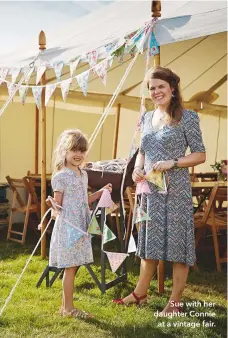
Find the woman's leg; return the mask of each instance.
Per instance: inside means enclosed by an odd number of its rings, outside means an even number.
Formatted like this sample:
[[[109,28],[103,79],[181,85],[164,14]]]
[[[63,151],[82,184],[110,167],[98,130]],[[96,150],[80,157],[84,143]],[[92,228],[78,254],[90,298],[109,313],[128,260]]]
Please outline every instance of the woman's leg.
[[[172,293],[169,301],[175,301],[177,307],[180,300],[185,287],[188,275],[189,270],[189,266],[185,264],[181,263],[173,263],[173,284]],[[172,304],[168,303],[162,312],[164,313],[167,312],[176,312],[179,310],[174,306],[174,302],[170,303]]]
[[[138,282],[136,287],[134,291],[137,296],[140,297],[146,295],[150,285],[151,280],[156,271],[157,266],[158,264],[158,260],[144,259],[141,260],[140,274]],[[136,300],[132,294],[129,295],[123,299],[123,302],[127,304],[130,303],[136,302]],[[146,297],[145,299],[144,301],[146,301]]]
[[[70,268],[65,268],[62,285],[63,285],[63,301],[62,306],[63,311],[68,312],[69,312],[74,308],[73,303],[73,295],[74,283],[75,275],[77,267],[72,267]]]

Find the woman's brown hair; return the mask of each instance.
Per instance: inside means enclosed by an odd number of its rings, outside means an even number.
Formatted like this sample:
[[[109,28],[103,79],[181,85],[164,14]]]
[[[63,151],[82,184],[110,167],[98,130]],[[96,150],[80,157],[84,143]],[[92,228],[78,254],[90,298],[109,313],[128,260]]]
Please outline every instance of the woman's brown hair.
[[[173,91],[173,95],[171,99],[170,103],[167,109],[167,113],[168,113],[171,119],[171,122],[179,122],[182,116],[183,108],[182,103],[182,99],[179,86],[180,80],[179,76],[177,75],[168,68],[165,68],[160,66],[156,66],[152,68],[151,68],[146,75],[145,80],[148,90],[149,88],[149,81],[152,79],[159,79],[167,82],[170,86]]]

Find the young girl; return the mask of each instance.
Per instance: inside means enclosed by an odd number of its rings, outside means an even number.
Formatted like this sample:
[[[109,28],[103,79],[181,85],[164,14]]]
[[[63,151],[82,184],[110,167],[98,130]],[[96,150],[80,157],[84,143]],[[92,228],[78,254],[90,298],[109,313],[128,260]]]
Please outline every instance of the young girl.
[[[53,161],[54,170],[52,180],[52,186],[54,194],[54,199],[57,204],[62,207],[56,214],[56,219],[51,239],[49,261],[49,266],[60,268],[65,268],[63,280],[63,296],[61,314],[76,317],[88,318],[91,315],[73,307],[73,293],[75,274],[78,266],[93,262],[93,256],[91,242],[91,238],[85,234],[87,230],[90,219],[90,215],[89,204],[100,198],[103,189],[107,189],[112,192],[111,184],[109,184],[102,189],[93,194],[88,197],[87,193],[88,183],[87,171],[81,170],[80,166],[84,161],[86,152],[88,148],[88,142],[86,138],[80,130],[66,130],[59,136],[54,154]]]

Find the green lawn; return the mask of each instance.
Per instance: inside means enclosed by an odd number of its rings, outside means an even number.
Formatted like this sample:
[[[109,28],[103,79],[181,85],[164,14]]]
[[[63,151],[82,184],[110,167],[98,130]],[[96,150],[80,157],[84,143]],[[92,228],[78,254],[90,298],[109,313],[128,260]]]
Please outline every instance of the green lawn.
[[[0,320],[0,338],[26,338],[30,337],[39,338],[43,337],[54,338],[88,338],[135,337],[139,338],[166,337],[209,337],[213,338],[226,336],[226,273],[217,273],[212,256],[205,255],[200,263],[200,273],[191,273],[183,297],[184,302],[198,301],[215,302],[215,307],[185,306],[186,318],[171,319],[155,318],[154,312],[163,308],[168,299],[172,285],[170,264],[166,264],[166,272],[165,293],[161,297],[157,293],[157,280],[152,281],[149,293],[150,297],[147,305],[140,308],[134,306],[128,307],[121,307],[111,303],[112,298],[126,295],[132,291],[137,280],[139,269],[138,264],[134,264],[134,256],[128,258],[128,282],[115,286],[102,295],[84,266],[78,272],[75,284],[75,305],[91,313],[95,316],[90,322],[71,318],[62,318],[58,312],[61,301],[61,280],[57,280],[51,288],[46,288],[44,282],[38,290],[35,286],[42,272],[47,265],[47,261],[41,259],[38,252],[30,264]],[[2,239],[0,243],[0,309],[22,270],[35,244],[30,240],[23,248],[20,244],[4,241],[5,234],[1,234]],[[190,317],[190,311],[205,312],[214,312],[216,317]],[[213,323],[214,327],[203,327],[203,320]],[[98,264],[93,266],[98,276],[100,271]],[[108,271],[107,275],[110,279],[115,275]],[[98,246],[96,250],[96,263],[98,259]],[[186,327],[192,325],[201,327]],[[210,260],[211,266],[207,265]]]

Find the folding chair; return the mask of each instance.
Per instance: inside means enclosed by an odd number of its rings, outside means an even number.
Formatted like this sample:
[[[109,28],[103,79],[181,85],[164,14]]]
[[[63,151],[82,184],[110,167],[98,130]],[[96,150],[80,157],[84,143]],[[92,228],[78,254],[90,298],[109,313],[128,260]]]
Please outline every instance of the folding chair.
[[[14,179],[7,176],[6,178],[8,182],[9,186],[13,193],[12,205],[10,209],[9,225],[8,230],[7,236],[7,240],[11,240],[24,244],[28,226],[29,218],[30,214],[36,213],[40,221],[40,206],[33,184],[32,180],[25,177],[21,179]],[[25,213],[25,218],[22,232],[13,230],[12,228],[13,224],[13,217],[15,212]],[[28,196],[27,202],[24,201],[19,192],[18,189],[22,189],[20,188],[24,188]],[[17,237],[12,237],[12,235],[17,235]]]

